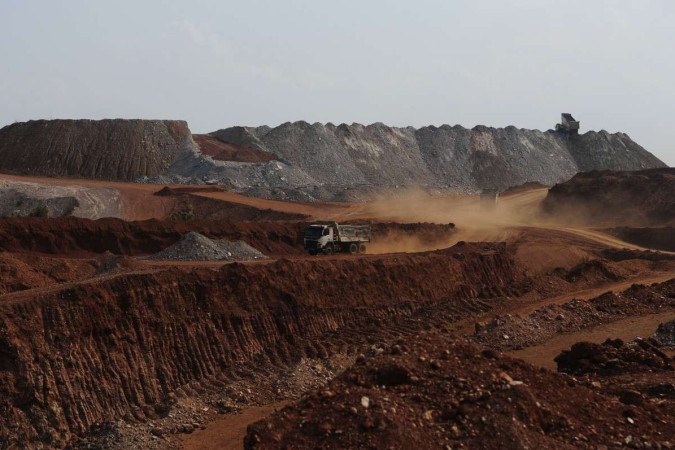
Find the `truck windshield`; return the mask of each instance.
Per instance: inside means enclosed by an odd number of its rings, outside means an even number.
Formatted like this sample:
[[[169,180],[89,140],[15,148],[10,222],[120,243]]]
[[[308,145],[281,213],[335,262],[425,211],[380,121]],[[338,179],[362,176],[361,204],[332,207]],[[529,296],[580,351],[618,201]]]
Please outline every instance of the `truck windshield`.
[[[318,238],[322,236],[323,228],[315,227],[310,227],[305,230],[305,237],[310,238]]]

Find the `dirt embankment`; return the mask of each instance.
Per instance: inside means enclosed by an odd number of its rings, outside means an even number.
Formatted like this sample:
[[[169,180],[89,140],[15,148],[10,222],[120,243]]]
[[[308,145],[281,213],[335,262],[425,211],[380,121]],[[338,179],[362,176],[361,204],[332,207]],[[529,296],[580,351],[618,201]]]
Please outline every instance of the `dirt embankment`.
[[[213,239],[242,240],[268,256],[285,257],[305,255],[302,242],[303,231],[309,222],[243,222],[221,221],[162,221],[152,220],[129,223],[119,219],[100,219],[95,221],[70,217],[49,219],[31,218],[0,218],[0,249],[9,252],[29,252],[75,256],[90,256],[108,251],[117,254],[131,256],[153,254],[173,244],[191,230]],[[375,253],[379,245],[381,252],[391,246],[391,251],[415,251],[441,248],[443,243],[449,241],[454,232],[454,226],[450,224],[441,225],[426,223],[411,224],[375,223],[373,227]]]
[[[632,227],[666,226],[675,224],[675,168],[665,168],[626,172],[595,171],[577,174],[570,181],[553,186],[542,204],[543,212],[562,222],[599,227],[603,226]]]
[[[182,121],[108,119],[104,120],[40,120],[13,124],[0,129],[0,170],[27,175],[39,175],[59,177],[90,178],[133,181],[141,177],[158,175],[170,166],[183,151],[194,146],[187,123]]]
[[[504,357],[491,350],[482,351],[475,346],[451,341],[446,335],[427,333],[411,339],[401,340],[372,357],[360,358],[356,364],[321,390],[249,427],[245,443],[246,449],[370,448],[374,449],[407,448],[427,449],[448,448],[502,449],[507,448],[619,448],[634,442],[664,445],[672,438],[672,413],[648,403],[627,407],[614,396],[572,378],[537,369],[522,361]]]
[[[169,220],[196,220],[219,221],[283,221],[308,219],[308,215],[257,208],[253,206],[209,198],[199,195],[193,195],[187,192],[183,192],[181,188],[164,188],[156,195],[171,196],[176,200],[172,209],[168,216]]]
[[[34,255],[0,253],[0,295],[17,291],[48,286],[59,283],[68,282],[93,276],[103,267],[103,261],[76,259],[68,259],[47,257]]]
[[[535,310],[527,316],[513,315],[496,316],[486,324],[476,324],[476,329],[472,339],[480,344],[499,349],[519,349],[533,346],[565,333],[571,333],[634,316],[670,313],[675,315],[675,277],[669,281],[649,286],[635,285],[621,293],[608,292],[588,301],[575,300],[562,304],[550,304]]]
[[[671,226],[667,227],[645,227],[639,228],[621,227],[609,229],[608,232],[616,236],[620,239],[642,247],[673,252],[675,252],[675,227]]]
[[[96,280],[33,295],[29,292],[5,297],[0,302],[0,441],[32,446],[41,443],[62,447],[74,434],[81,435],[92,426],[125,417],[144,421],[169,413],[168,394],[188,395],[222,385],[229,374],[235,376],[242,364],[254,362],[257,370],[286,365],[304,356],[313,357],[330,354],[336,345],[345,352],[354,345],[339,340],[357,332],[374,321],[390,322],[432,304],[456,305],[458,314],[469,314],[471,301],[514,294],[513,287],[521,276],[504,245],[467,245],[432,253],[356,259],[280,261],[267,265],[231,264],[217,271],[196,269],[188,273],[177,269],[123,275]]]
[[[9,218],[0,220],[0,249],[10,252],[31,252],[75,256],[89,256],[106,252],[130,256],[154,254],[178,241],[182,236],[190,231],[196,231],[213,239],[243,240],[264,253],[270,255],[297,255],[303,253],[299,238],[304,224],[293,222],[212,222],[203,221],[179,222],[151,220],[136,222],[127,222],[117,219],[100,219],[95,221],[69,217],[45,220],[36,218]]]

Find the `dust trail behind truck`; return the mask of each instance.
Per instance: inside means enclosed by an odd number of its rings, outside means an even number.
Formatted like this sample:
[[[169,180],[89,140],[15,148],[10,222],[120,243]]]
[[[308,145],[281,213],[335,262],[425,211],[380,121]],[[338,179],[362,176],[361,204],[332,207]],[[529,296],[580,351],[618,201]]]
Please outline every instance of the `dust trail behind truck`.
[[[370,225],[340,225],[336,222],[319,222],[309,226],[304,232],[303,240],[305,249],[310,255],[325,254],[330,254],[340,252],[347,252],[351,254],[362,253],[366,253],[366,243],[370,243],[372,234]]]

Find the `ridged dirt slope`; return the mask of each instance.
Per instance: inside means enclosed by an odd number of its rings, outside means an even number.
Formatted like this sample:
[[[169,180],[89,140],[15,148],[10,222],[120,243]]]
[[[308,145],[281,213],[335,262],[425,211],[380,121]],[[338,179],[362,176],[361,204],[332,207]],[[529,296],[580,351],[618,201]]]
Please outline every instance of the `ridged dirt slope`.
[[[181,153],[196,147],[186,122],[163,120],[107,120],[40,120],[13,124],[0,129],[0,170],[28,175],[89,178],[133,181],[143,176],[156,176],[170,166]]]
[[[479,126],[469,129],[458,126],[424,127],[419,129],[390,127],[380,123],[365,126],[360,124],[342,125],[297,122],[283,124],[277,127],[234,127],[214,132],[210,134],[223,141],[272,153],[281,161],[301,170],[311,178],[325,184],[344,186],[370,185],[379,186],[411,185],[434,186],[454,186],[464,188],[493,188],[502,189],[529,181],[535,181],[551,185],[569,178],[578,172],[597,169],[626,170],[665,167],[663,163],[623,133],[612,134],[592,131],[576,136],[569,136],[558,132],[518,129],[512,126],[502,129]]]
[[[310,350],[313,356],[332,353],[322,345],[322,333],[353,332],[379,318],[384,324],[429,305],[448,304],[469,315],[472,303],[485,304],[477,299],[514,294],[512,287],[521,275],[504,245],[465,245],[433,253],[357,259],[301,261],[281,261],[267,265],[227,265],[217,272],[203,269],[189,273],[175,269],[158,272],[129,274],[79,285],[32,298],[26,293],[2,297],[0,304],[0,442],[33,446],[40,442],[62,447],[74,433],[81,434],[94,424],[133,416],[142,420],[154,417],[154,406],[162,402],[166,394],[190,386],[189,391],[201,385],[214,385],[219,377],[263,354],[268,364],[284,364]],[[297,339],[306,339],[309,345],[297,348]]]
[[[658,169],[626,172],[597,171],[579,174],[567,181],[551,188],[542,205],[545,212],[561,220],[595,226],[675,226],[675,168]]]

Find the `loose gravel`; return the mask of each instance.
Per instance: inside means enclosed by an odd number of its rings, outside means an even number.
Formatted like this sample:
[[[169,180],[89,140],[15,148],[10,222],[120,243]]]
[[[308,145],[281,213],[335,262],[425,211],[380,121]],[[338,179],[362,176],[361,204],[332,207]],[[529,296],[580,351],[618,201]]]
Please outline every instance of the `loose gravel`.
[[[263,254],[243,241],[213,240],[196,232],[189,232],[182,237],[179,241],[167,248],[149,257],[149,259],[160,260],[254,260],[268,258]]]

